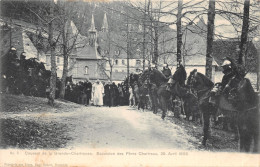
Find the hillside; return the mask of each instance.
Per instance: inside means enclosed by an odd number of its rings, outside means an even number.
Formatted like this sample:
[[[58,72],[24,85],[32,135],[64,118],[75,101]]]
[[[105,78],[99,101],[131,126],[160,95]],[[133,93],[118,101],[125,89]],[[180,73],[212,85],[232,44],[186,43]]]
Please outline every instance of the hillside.
[[[0,148],[28,148],[26,149],[45,148],[52,149],[65,147],[67,142],[71,140],[67,133],[71,127],[65,123],[60,123],[51,121],[44,122],[40,120],[43,119],[48,120],[48,116],[44,113],[49,112],[55,113],[60,112],[68,112],[74,109],[80,108],[82,106],[66,101],[56,100],[54,108],[47,104],[47,99],[43,98],[32,97],[26,96],[18,96],[5,94],[1,94],[1,102],[0,106],[1,110],[0,129]],[[26,114],[30,117],[30,115],[37,114],[36,117],[39,119],[22,119],[16,116],[21,113]],[[11,118],[5,115],[11,114]]]

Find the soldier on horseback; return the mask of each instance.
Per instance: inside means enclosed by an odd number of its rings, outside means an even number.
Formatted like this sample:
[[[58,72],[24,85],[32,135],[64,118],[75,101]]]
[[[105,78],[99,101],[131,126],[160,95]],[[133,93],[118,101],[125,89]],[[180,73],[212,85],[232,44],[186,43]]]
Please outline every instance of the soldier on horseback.
[[[162,72],[165,76],[165,77],[169,78],[172,74],[171,75],[171,70],[169,69],[168,64],[163,64],[163,68]]]
[[[230,81],[235,78],[239,80],[243,78],[244,78],[245,74],[246,74],[244,69],[240,66],[234,63],[234,62],[231,58],[227,57],[226,57],[222,65],[221,66],[223,69],[224,76],[223,77],[221,83],[218,83],[214,85],[216,86],[212,89],[211,93],[210,104],[211,102],[214,106],[216,103],[216,95],[218,95],[222,94],[227,96],[232,88],[233,88],[237,85],[232,85],[231,86]]]
[[[222,66],[224,75],[222,79],[221,86],[223,90],[225,87],[226,87],[230,80],[231,79],[235,76],[234,68],[232,68],[231,64],[232,64],[230,60],[226,59],[221,66]]]

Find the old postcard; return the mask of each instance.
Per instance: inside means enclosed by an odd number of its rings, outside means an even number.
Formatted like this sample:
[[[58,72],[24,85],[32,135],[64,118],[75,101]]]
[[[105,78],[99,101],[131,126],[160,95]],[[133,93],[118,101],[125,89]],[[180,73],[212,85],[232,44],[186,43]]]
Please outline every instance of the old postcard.
[[[258,0],[132,0],[126,1],[104,0],[1,0],[1,45],[1,68],[0,163],[0,167],[77,167],[100,166],[223,166],[260,166],[259,151],[259,89],[260,17],[260,4]]]

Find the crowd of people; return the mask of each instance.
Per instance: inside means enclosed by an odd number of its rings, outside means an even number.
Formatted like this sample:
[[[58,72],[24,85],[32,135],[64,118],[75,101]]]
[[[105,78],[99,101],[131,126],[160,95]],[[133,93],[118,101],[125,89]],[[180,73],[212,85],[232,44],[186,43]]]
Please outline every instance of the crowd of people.
[[[86,79],[84,83],[81,81],[75,84],[72,82],[68,82],[65,92],[65,99],[76,103],[81,104],[88,106],[88,105],[101,106],[108,106],[110,107],[115,106],[119,106],[128,105],[129,93],[127,87],[124,83],[120,83],[116,85],[114,82],[109,81],[105,82],[103,81],[97,80],[93,83]]]
[[[9,52],[1,57],[1,92],[5,93],[16,94],[22,94],[28,96],[45,97],[46,89],[48,85],[50,76],[50,71],[46,70],[43,63],[39,62],[38,60],[34,58],[26,59],[26,58],[23,51],[19,57],[21,58],[18,59],[17,53],[16,49],[14,47],[10,48]]]
[[[8,53],[1,58],[1,65],[2,83],[1,92],[5,92],[13,94],[22,94],[31,96],[46,97],[46,93],[48,89],[50,75],[50,71],[46,70],[43,64],[39,62],[35,59],[26,59],[23,53],[20,55],[20,59],[18,59],[16,49],[12,47]],[[125,81],[116,85],[114,82],[108,81],[103,81],[97,80],[91,83],[88,79],[83,82],[73,83],[71,78],[69,82],[67,82],[65,93],[65,99],[79,104],[101,106],[119,106],[128,105],[132,106],[136,105],[137,98],[138,94],[134,93],[135,86],[139,86],[136,83],[128,87]],[[243,70],[239,70],[239,67],[235,70],[231,68],[231,60],[228,59],[224,61],[222,66],[224,75],[221,85],[224,89],[228,82],[234,75],[239,76],[244,76],[245,74],[236,75],[234,71],[238,71],[243,74]],[[172,77],[171,71],[166,63],[165,65],[164,63],[162,72],[166,78]],[[60,79],[57,79],[56,98],[59,98]],[[214,93],[214,89],[211,93],[212,98],[210,100],[211,103],[215,103]],[[151,69],[156,68],[151,65]]]
[[[24,52],[18,57],[16,49],[17,48],[11,47],[9,51],[1,59],[1,93],[7,93],[19,95],[20,94],[28,96],[43,97],[47,97],[50,92],[49,84],[50,80],[51,72],[45,69],[44,65],[36,59],[32,58],[26,59]],[[101,81],[97,80],[91,82],[87,80],[76,83],[72,83],[72,77],[67,77],[66,82],[66,86],[64,99],[73,102],[80,104],[88,105],[103,106],[110,106],[128,105],[129,93],[128,89],[126,84],[122,83],[116,85],[114,82],[108,81]],[[58,77],[56,83],[56,89],[55,98],[59,98],[60,93],[61,81]]]

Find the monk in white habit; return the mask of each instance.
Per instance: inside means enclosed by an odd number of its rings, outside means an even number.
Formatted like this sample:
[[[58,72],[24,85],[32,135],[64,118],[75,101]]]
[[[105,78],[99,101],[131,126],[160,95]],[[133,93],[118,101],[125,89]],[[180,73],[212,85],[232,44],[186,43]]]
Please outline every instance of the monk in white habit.
[[[101,106],[103,105],[103,101],[104,87],[102,83],[98,80],[97,79],[96,83],[94,83],[92,87],[93,95],[93,102],[95,106]]]

